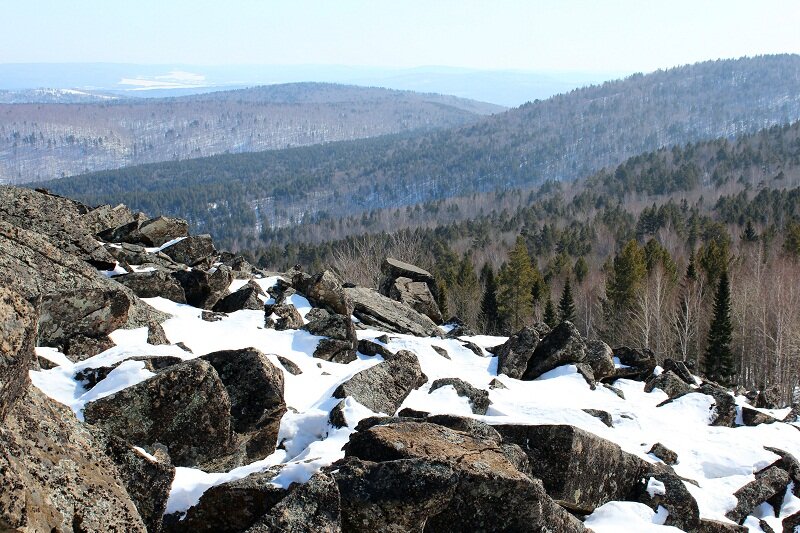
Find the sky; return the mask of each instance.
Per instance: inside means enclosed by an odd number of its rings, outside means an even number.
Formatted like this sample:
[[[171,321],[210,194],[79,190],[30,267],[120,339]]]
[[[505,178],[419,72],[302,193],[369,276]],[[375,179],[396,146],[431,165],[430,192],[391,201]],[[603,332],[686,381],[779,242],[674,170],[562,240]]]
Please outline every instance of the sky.
[[[703,60],[800,51],[800,0],[670,0],[657,3],[649,0],[499,0],[485,1],[463,0],[134,0],[3,0],[0,21],[0,63],[43,63],[104,62],[150,64],[233,65],[337,65],[406,68],[430,65],[496,70],[611,72],[644,72]]]

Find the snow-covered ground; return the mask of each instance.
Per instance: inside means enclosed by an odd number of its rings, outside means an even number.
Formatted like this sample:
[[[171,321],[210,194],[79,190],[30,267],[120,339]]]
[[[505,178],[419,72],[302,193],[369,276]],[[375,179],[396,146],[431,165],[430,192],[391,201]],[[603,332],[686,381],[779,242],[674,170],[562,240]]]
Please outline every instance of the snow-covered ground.
[[[774,446],[800,456],[800,430],[783,423],[731,428],[708,426],[715,405],[711,397],[698,394],[688,395],[660,408],[656,406],[668,397],[660,389],[645,394],[642,381],[618,380],[614,385],[624,392],[624,400],[603,386],[592,391],[573,366],[563,366],[527,383],[497,374],[497,357],[479,357],[456,340],[393,335],[387,347],[392,351],[406,349],[416,353],[429,382],[411,393],[402,406],[429,412],[471,416],[491,424],[571,424],[617,443],[622,449],[653,463],[659,460],[646,452],[658,441],[679,454],[675,473],[698,484],[685,483],[699,505],[701,517],[726,521],[725,513],[736,505],[733,493],[754,478],[754,473],[779,458],[763,446]],[[311,357],[319,338],[301,330],[277,331],[265,328],[263,311],[238,311],[214,323],[201,320],[201,310],[157,297],[144,301],[174,316],[162,325],[171,343],[183,342],[194,354],[173,346],[154,346],[146,343],[147,328],[115,331],[111,336],[117,346],[77,364],[52,348],[37,348],[37,353],[61,366],[30,373],[33,383],[50,397],[72,408],[80,419],[86,403],[154,376],[140,362],[127,359],[147,355],[168,355],[188,359],[219,350],[254,347],[266,353],[273,364],[282,369],[277,354],[294,362],[303,372],[296,376],[284,371],[287,411],[281,422],[279,438],[284,447],[261,461],[224,473],[211,473],[189,468],[178,468],[166,512],[188,510],[208,487],[277,465],[286,465],[273,483],[283,486],[307,480],[316,470],[343,457],[343,448],[358,421],[375,413],[348,397],[345,414],[349,427],[337,429],[328,424],[329,411],[340,401],[330,397],[334,389],[358,371],[380,363],[382,358],[361,356],[347,365],[319,360]],[[587,524],[598,533],[611,532],[678,531],[664,525],[665,511],[654,512],[642,504],[610,501],[588,517]],[[486,416],[474,416],[466,399],[458,396],[451,385],[427,393],[435,378],[458,377],[489,392],[492,404]],[[753,531],[761,531],[757,518],[762,518],[780,532],[782,518],[800,510],[800,500],[788,494],[779,519],[765,503],[745,524]],[[114,364],[125,361],[88,392],[73,377],[78,370]],[[614,428],[608,427],[582,409],[603,409],[612,415]],[[465,338],[484,348],[501,344],[506,338],[479,336]],[[311,307],[303,297],[291,297],[303,316]],[[360,339],[374,339],[384,332],[367,330],[357,332]],[[507,388],[489,389],[489,383],[497,377]],[[272,285],[278,278],[256,280],[264,289]],[[431,346],[447,349],[450,361],[438,354]],[[787,411],[765,411],[781,419]],[[245,282],[235,281],[233,291]]]

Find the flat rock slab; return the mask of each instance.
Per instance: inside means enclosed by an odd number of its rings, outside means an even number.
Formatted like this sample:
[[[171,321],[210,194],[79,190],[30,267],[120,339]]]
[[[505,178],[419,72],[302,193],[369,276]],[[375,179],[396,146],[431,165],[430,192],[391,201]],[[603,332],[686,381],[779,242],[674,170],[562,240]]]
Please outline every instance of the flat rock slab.
[[[439,331],[435,323],[428,317],[401,303],[384,296],[373,290],[359,287],[343,289],[353,303],[354,307],[353,315],[368,326],[394,333],[409,334],[422,337],[438,335]]]

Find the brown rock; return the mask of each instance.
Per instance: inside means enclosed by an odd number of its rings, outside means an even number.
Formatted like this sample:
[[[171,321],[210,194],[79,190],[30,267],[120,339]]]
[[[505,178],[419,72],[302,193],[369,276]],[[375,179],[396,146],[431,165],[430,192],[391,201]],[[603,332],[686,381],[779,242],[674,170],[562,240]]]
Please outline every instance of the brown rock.
[[[17,400],[24,395],[30,384],[28,371],[32,368],[35,360],[35,354],[34,347],[36,342],[37,322],[36,313],[32,306],[19,295],[6,287],[0,287],[0,427],[8,412],[12,409]]]

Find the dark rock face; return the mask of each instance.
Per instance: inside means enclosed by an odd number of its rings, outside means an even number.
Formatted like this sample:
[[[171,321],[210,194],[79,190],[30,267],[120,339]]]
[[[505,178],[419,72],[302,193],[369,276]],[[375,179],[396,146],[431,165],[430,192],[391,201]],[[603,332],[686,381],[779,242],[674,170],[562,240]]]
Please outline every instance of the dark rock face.
[[[514,379],[520,379],[526,370],[529,361],[533,356],[535,350],[539,344],[541,337],[549,333],[549,327],[545,324],[541,323],[526,327],[510,337],[505,343],[492,349],[491,352],[498,357],[498,374],[505,374]]]
[[[769,424],[777,422],[777,419],[769,415],[747,407],[742,405],[742,419],[745,426],[756,426],[762,424]]]
[[[345,316],[349,318],[352,313],[353,309],[352,303],[345,292],[340,279],[332,271],[326,270],[311,278],[305,279],[298,284],[303,286],[298,287],[306,296],[312,305],[319,308],[325,309],[332,313]],[[298,279],[302,279],[301,275]]]
[[[127,287],[139,297],[143,298],[162,297],[178,303],[186,303],[186,293],[177,278],[166,272],[155,270],[155,271],[131,273],[113,277],[115,281]]]
[[[694,385],[696,384],[695,380],[685,362],[671,359],[665,359],[663,366],[664,371],[671,371],[684,382],[690,385]]]
[[[780,459],[771,465],[779,468],[787,472],[791,481],[795,483],[794,492],[796,496],[800,493],[800,463],[792,454],[776,448],[770,447],[765,447],[765,449],[780,456]],[[769,467],[762,470],[767,471]],[[756,476],[761,475],[758,472]]]
[[[170,343],[166,335],[162,326],[157,322],[153,321],[148,324],[148,333],[146,343],[153,345],[169,345]]]
[[[777,467],[771,467],[761,473],[757,478],[738,490],[734,495],[737,500],[737,506],[726,514],[726,517],[741,525],[745,518],[752,513],[754,509],[762,503],[776,497],[776,495],[783,494],[790,480],[787,472]]]
[[[364,355],[371,356],[379,355],[384,358],[388,357],[392,357],[393,353],[383,345],[366,339],[358,340],[358,352]]]
[[[30,384],[28,371],[32,368],[35,356],[34,347],[36,342],[37,322],[37,316],[32,306],[19,295],[5,287],[0,287],[0,428],[5,417],[12,408],[15,402],[24,395]]]
[[[783,533],[793,533],[800,524],[800,511],[799,511],[783,519],[782,524],[782,529]]]
[[[394,280],[389,290],[388,296],[392,299],[402,303],[408,306],[431,319],[435,324],[441,324],[443,319],[437,303],[429,287],[425,282],[417,281],[404,277],[399,277]]]
[[[224,385],[211,364],[201,358],[170,367],[152,378],[111,395],[86,404],[84,412],[85,421],[139,446],[161,443],[168,447],[170,456],[176,466],[195,466],[231,451],[231,403]]]
[[[695,531],[700,524],[699,511],[697,503],[687,489],[683,481],[676,474],[665,472],[647,472],[642,476],[642,481],[635,489],[636,496],[631,498],[649,506],[656,512],[660,505],[668,511],[668,515],[664,525],[673,526],[684,531]],[[646,488],[651,478],[664,484],[664,495],[654,491],[649,494]]]
[[[217,251],[213,243],[211,236],[207,234],[189,236],[174,244],[163,249],[162,252],[176,262],[192,267],[198,266],[202,266],[206,268],[210,267],[212,260],[217,256]]]
[[[650,378],[657,365],[656,357],[650,349],[636,349],[622,346],[613,350],[614,355],[619,359],[621,364],[629,368],[617,368],[613,377],[608,378],[611,380],[623,378],[644,381]]]
[[[253,525],[276,505],[287,494],[286,490],[275,486],[270,483],[280,470],[273,468],[263,472],[251,474],[241,479],[220,484],[210,488],[203,493],[198,504],[188,510],[184,519],[179,521],[172,517],[165,521],[165,532],[179,532],[238,533],[246,530]]]
[[[360,371],[334,391],[333,396],[339,398],[352,397],[360,403],[373,411],[391,414],[395,413],[407,396],[416,388],[422,386],[428,379],[423,373],[416,355],[408,351],[400,350],[392,358],[367,369]]]
[[[101,353],[115,346],[115,344],[108,336],[94,337],[90,337],[83,335],[75,335],[66,340],[62,345],[62,352],[73,362],[81,361]]]
[[[667,370],[657,376],[653,376],[645,382],[644,391],[649,393],[655,389],[659,389],[666,393],[671,398],[676,398],[693,390],[671,370]]]
[[[429,490],[438,503],[425,522],[425,528],[434,531],[544,531],[585,532],[582,524],[552,501],[544,491],[542,485],[517,469],[496,440],[482,438],[427,422],[398,422],[373,427],[353,434],[345,448],[346,456],[386,465],[406,461],[389,467],[402,480],[402,469],[428,470],[425,477],[430,484]],[[392,495],[410,489],[399,482],[391,486],[391,479],[385,472],[379,477],[386,478],[380,493],[359,499],[378,503],[383,494]],[[401,504],[393,502],[386,507],[392,511],[383,516],[361,504],[354,514],[365,513],[376,521],[402,519],[395,515]],[[343,523],[350,521],[351,503],[343,501]],[[452,480],[456,482],[455,490],[448,499]],[[454,475],[448,476],[447,466],[451,467]],[[346,490],[340,487],[344,501]],[[425,518],[417,515],[413,518],[417,521]],[[426,462],[410,462],[415,459],[422,459]],[[391,530],[386,525],[379,530]]]
[[[750,529],[739,525],[708,519],[701,519],[699,527],[695,531],[698,533],[748,533]]]
[[[525,371],[522,377],[523,380],[532,380],[551,370],[566,364],[575,364],[583,362],[586,358],[585,349],[585,343],[577,329],[572,323],[565,320],[543,338],[534,351],[533,355],[529,360]]]
[[[647,463],[632,455],[622,451],[617,445],[588,432],[566,425],[525,426],[513,425],[494,426],[506,442],[518,444],[529,457],[533,475],[542,480],[549,495],[564,507],[582,513],[591,513],[596,507],[613,500],[625,500],[637,483],[642,474],[648,467]]]
[[[287,358],[279,355],[277,357],[282,366],[292,375],[299,375],[303,373],[299,366]]]
[[[150,247],[157,247],[177,238],[188,237],[188,223],[183,220],[165,217],[159,217],[143,221],[137,220],[121,226],[100,232],[98,236],[107,242],[139,244]]]
[[[290,493],[273,507],[268,514],[259,519],[255,525],[248,529],[246,533],[270,533],[274,532],[289,533],[339,533],[341,529],[341,509],[339,488],[333,477],[322,472],[313,475],[306,483],[290,486]]]
[[[666,464],[670,465],[674,465],[678,463],[678,457],[676,453],[660,443],[655,443],[651,448],[648,453],[652,454],[656,457],[660,459]]]
[[[386,296],[390,296],[391,288],[395,280],[402,277],[409,279],[414,282],[421,282],[427,285],[434,298],[437,296],[437,289],[434,276],[429,272],[414,265],[387,256],[381,267],[384,278],[380,288],[380,293]]]
[[[613,427],[613,420],[611,415],[606,411],[595,409],[584,409],[582,410],[591,416],[599,419],[605,425],[608,427]]]
[[[286,410],[284,398],[284,380],[283,373],[269,361],[265,354],[254,348],[216,352],[200,357],[213,366],[226,389],[230,400],[230,413],[234,431],[244,436],[246,455],[248,462],[262,459],[275,450],[280,421]]]
[[[615,367],[613,359],[613,353],[610,347],[604,341],[597,339],[586,341],[586,362],[591,366],[595,379],[600,380],[614,375],[615,371]]]
[[[485,415],[490,404],[489,395],[487,391],[479,389],[464,381],[458,378],[442,378],[434,381],[429,392],[432,392],[444,386],[453,386],[459,396],[466,397],[469,401],[473,414]]]
[[[236,291],[226,296],[217,302],[213,307],[213,311],[229,313],[241,310],[255,310],[259,311],[264,309],[264,304],[258,296],[266,296],[261,289],[255,282],[251,281]]]
[[[219,266],[211,273],[198,269],[187,271],[181,270],[172,274],[178,281],[183,288],[186,298],[186,303],[195,307],[210,310],[222,298],[226,295],[233,279],[230,268],[223,266]]]
[[[63,345],[65,341],[74,336],[79,335],[94,338],[99,338],[125,325],[132,302],[122,290],[83,289],[74,291],[46,294],[41,298],[39,329],[39,341],[45,345],[56,346]]]
[[[304,325],[303,318],[297,310],[292,304],[279,304],[271,305],[269,304],[265,306],[265,323],[267,327],[273,328],[279,331],[283,331],[289,329],[299,329]],[[274,314],[276,318],[271,318]]]
[[[349,315],[323,313],[317,313],[318,318],[311,320],[300,328],[314,335],[329,337],[320,341],[313,355],[314,357],[329,361],[341,363],[348,363],[355,360],[357,356],[358,341],[355,329]]]
[[[758,392],[754,405],[756,408],[776,409],[782,406],[781,396],[779,388],[776,386],[772,386]]]
[[[432,320],[407,306],[381,295],[370,289],[358,287],[344,289],[345,294],[352,300],[354,307],[353,315],[366,325],[393,333],[409,334],[419,336],[436,336],[439,332],[438,328]]]
[[[15,403],[0,426],[0,527],[4,530],[35,531],[106,531],[146,532],[146,528],[133,502],[126,491],[124,482],[114,464],[105,454],[102,447],[87,427],[80,423],[68,409],[48,399],[35,388],[30,386],[24,400]]]
[[[135,505],[146,527],[148,532],[156,532],[161,530],[163,516],[166,508],[172,482],[176,471],[171,465],[152,460],[134,449],[123,440],[112,436],[107,439],[105,452],[118,467],[120,478],[124,486]]]

